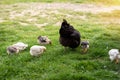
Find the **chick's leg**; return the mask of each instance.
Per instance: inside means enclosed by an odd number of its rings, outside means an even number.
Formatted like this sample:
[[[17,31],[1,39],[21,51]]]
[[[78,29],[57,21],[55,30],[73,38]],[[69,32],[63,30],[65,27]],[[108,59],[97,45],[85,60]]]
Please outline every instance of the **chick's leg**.
[[[87,52],[87,48],[84,48],[83,51],[83,53],[86,53]]]
[[[118,64],[119,63],[119,59],[117,58],[116,57],[115,63]]]

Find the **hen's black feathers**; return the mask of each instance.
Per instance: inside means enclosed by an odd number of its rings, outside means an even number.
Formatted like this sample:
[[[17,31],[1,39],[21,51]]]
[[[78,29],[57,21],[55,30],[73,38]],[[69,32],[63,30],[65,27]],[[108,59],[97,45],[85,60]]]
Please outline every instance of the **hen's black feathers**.
[[[81,42],[80,37],[80,33],[76,30],[72,27],[74,26],[72,26],[68,23],[66,23],[68,22],[64,19],[61,25],[61,27],[59,31],[60,37],[60,44],[61,44],[65,47],[75,48],[79,46],[80,44],[80,40]]]

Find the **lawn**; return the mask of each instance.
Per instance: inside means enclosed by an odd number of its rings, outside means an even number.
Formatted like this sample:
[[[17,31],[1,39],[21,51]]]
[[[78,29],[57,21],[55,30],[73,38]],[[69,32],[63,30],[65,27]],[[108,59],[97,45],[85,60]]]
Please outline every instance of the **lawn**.
[[[56,2],[63,2],[76,3],[93,3],[97,4],[95,3],[100,4],[114,5],[119,5],[120,4],[120,0],[1,0],[0,3],[1,4],[10,4],[24,2],[45,2],[49,3]]]
[[[120,10],[115,10],[111,12],[107,12],[93,13],[87,12],[77,11],[61,8],[43,8],[43,9],[39,7],[39,5],[43,5],[46,3],[40,4],[42,3],[36,3],[43,1],[47,3],[50,2],[63,2],[62,4],[69,1],[73,4],[78,5],[81,3],[87,3],[94,2],[106,4],[106,2],[101,2],[104,0],[83,0],[73,0],[75,1],[67,0],[40,0],[42,1],[36,0],[30,0],[30,2],[35,2],[33,3],[27,3],[29,1],[23,0],[12,0],[9,2],[10,0],[1,0],[0,3],[0,16],[0,47],[1,45],[0,52],[0,80],[119,80],[120,78],[120,63],[118,64],[114,64],[116,63],[109,61],[108,51],[113,48],[119,48],[120,50]],[[60,25],[64,17],[71,25],[81,33],[81,39],[84,40],[88,40],[90,43],[90,48],[86,54],[81,53],[81,48],[80,46],[73,51],[74,50],[69,49],[69,47],[66,51],[63,46],[60,45],[59,40],[59,33]],[[40,57],[31,57],[29,51],[31,46],[35,45],[39,45],[37,42],[37,37],[40,35],[45,35],[49,37],[51,39],[52,43],[51,45],[45,45],[47,49]],[[6,51],[6,48],[10,45],[15,43],[21,41],[28,44],[29,46],[26,50],[22,51],[17,55],[8,55]],[[112,2],[117,3],[114,1],[116,0],[111,0],[110,6]],[[106,0],[106,1],[110,1],[110,0]],[[21,2],[25,2],[25,3],[21,3]]]

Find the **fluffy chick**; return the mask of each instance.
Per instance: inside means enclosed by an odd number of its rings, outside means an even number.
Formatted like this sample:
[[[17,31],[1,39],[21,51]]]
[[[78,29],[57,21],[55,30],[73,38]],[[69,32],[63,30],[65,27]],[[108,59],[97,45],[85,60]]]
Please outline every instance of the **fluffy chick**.
[[[38,40],[37,40],[39,44],[51,44],[51,40],[46,36],[38,36]]]
[[[31,47],[30,50],[30,55],[32,56],[36,56],[36,57],[41,55],[46,49],[46,47],[45,46],[41,46],[35,45]]]
[[[89,41],[82,41],[81,44],[82,49],[83,53],[86,53],[88,51],[89,47]]]
[[[17,48],[13,46],[9,46],[7,49],[7,53],[10,55],[11,54],[19,53],[19,49],[17,49]]]
[[[108,52],[110,60],[113,61],[115,60],[115,63],[118,64],[119,62],[120,57],[120,53],[119,49],[110,49],[112,50],[108,50],[110,51]]]
[[[13,46],[20,50],[20,51],[26,49],[28,46],[29,45],[22,42],[16,42],[18,43],[11,45]]]
[[[9,54],[20,53],[18,52],[25,49],[29,46],[28,45],[23,43],[24,42],[19,42],[17,43],[12,45],[7,48],[7,53]]]

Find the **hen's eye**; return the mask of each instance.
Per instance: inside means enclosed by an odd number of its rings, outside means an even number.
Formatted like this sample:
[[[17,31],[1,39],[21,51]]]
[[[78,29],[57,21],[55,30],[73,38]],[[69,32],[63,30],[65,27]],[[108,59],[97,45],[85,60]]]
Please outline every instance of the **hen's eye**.
[[[65,27],[66,28],[68,28],[67,24]]]

